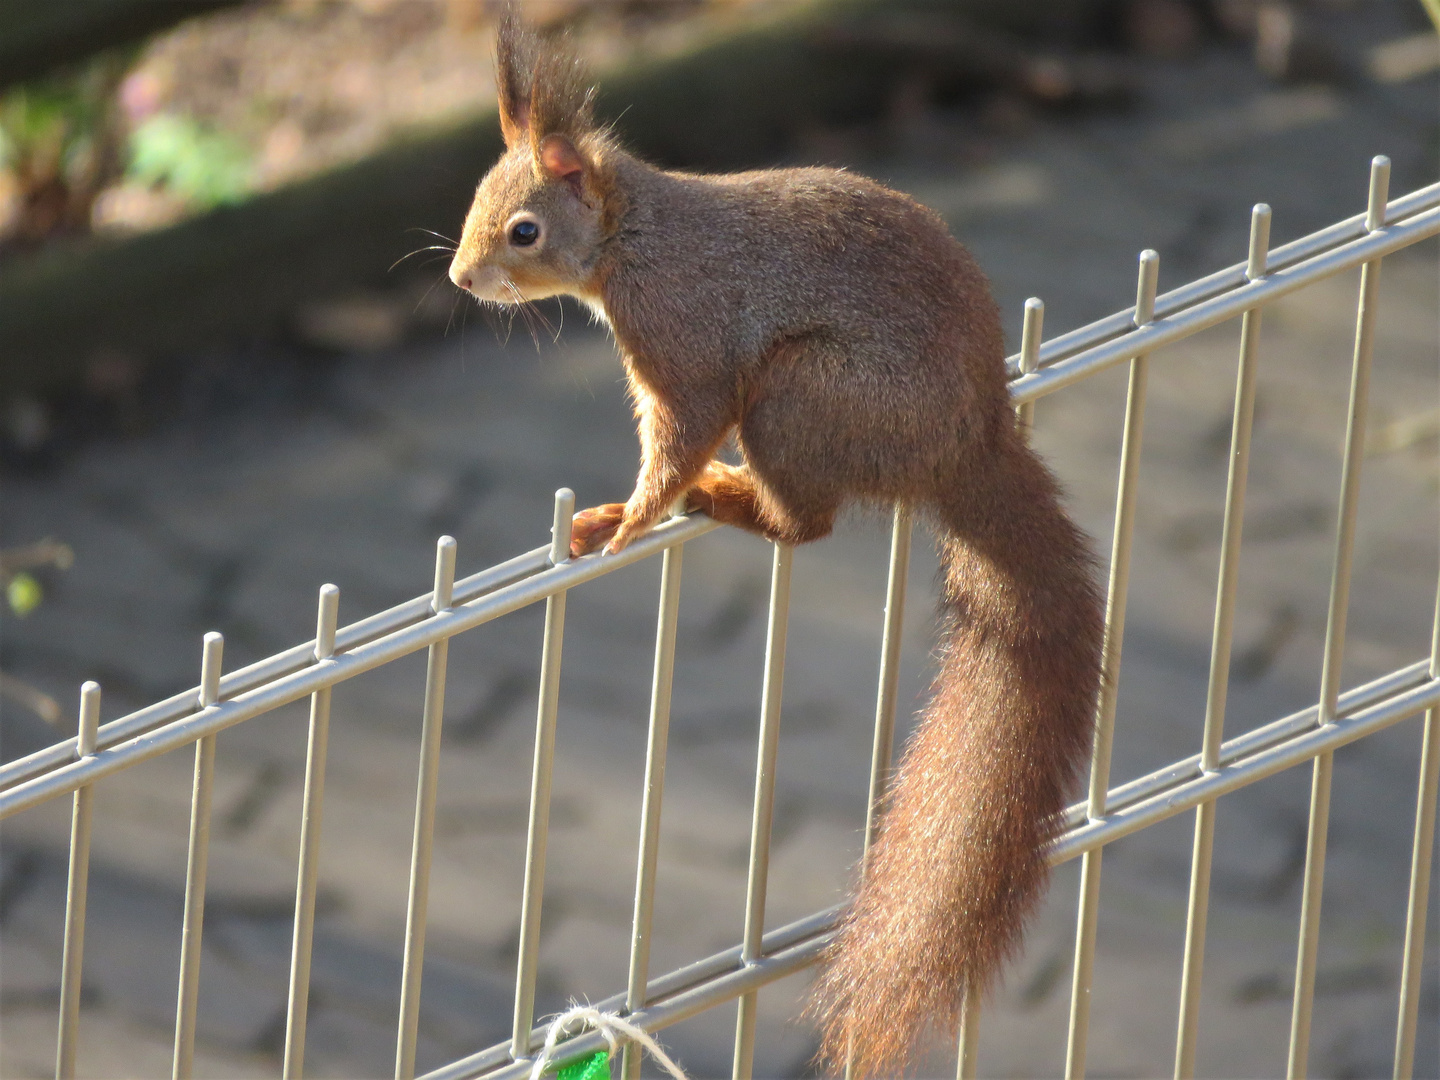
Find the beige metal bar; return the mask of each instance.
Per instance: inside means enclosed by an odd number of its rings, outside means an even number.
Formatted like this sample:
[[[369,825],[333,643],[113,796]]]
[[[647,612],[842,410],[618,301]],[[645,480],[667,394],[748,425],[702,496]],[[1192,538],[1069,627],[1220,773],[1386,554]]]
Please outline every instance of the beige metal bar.
[[[73,797],[72,821],[62,966],[56,1072],[57,1080],[71,1080],[75,1077],[88,885],[89,861],[93,813],[93,786],[77,789]],[[101,690],[97,683],[89,681],[82,685],[76,753],[82,758],[94,754],[97,738]]]
[[[628,983],[625,1005],[628,1014],[645,1008],[650,956],[654,898],[667,753],[679,603],[684,547],[678,546],[666,550],[663,556],[643,799]],[[640,1080],[641,1053],[630,1043],[623,1050],[622,1075],[628,1080]]]
[[[968,993],[963,1001],[957,1051],[957,1080],[974,1080],[978,1066],[978,1040],[981,1003]],[[1038,370],[1040,348],[1043,329],[1044,304],[1040,298],[1032,297],[1025,302],[1019,368],[1022,375]],[[1023,434],[1028,438],[1034,425],[1035,403],[1032,399],[1016,407],[1017,421]]]
[[[339,653],[329,665],[308,665],[236,695],[214,709],[188,715],[97,753],[94,757],[60,766],[28,781],[0,791],[0,820],[139,762],[192,743],[202,735],[215,732],[306,697],[324,685],[334,685],[433,644],[660,553],[665,549],[723,527],[711,518],[695,515],[659,525],[615,555],[590,555],[545,569],[475,598]],[[101,728],[102,744],[106,728],[113,728],[118,721]]]
[[[1429,681],[1396,693],[1332,724],[1296,730],[1278,743],[1271,744],[1221,766],[1217,771],[1191,776],[1150,797],[1109,812],[1105,818],[1073,827],[1051,845],[1049,860],[1054,865],[1130,835],[1154,823],[1198,807],[1202,802],[1216,799],[1262,779],[1334,751],[1440,703],[1440,681]]]
[[[976,1080],[978,1073],[978,1044],[980,1005],[972,993],[967,992],[962,1003],[956,1074],[957,1080]]]
[[[760,960],[766,902],[782,695],[793,554],[793,546],[777,543],[774,550],[765,665],[745,917],[741,948],[742,965],[752,965]],[[752,990],[741,997],[738,1009],[732,1080],[751,1080],[759,990]]]
[[[315,907],[317,893],[324,789],[332,688],[326,687],[312,694],[302,814],[283,1070],[284,1080],[300,1080],[303,1074]],[[329,583],[320,588],[314,658],[318,664],[333,655],[338,622],[339,589]]]
[[[429,882],[433,851],[434,823],[439,777],[449,639],[442,640],[429,646],[422,718],[421,747],[413,838],[395,1068],[396,1080],[410,1080],[414,1073],[428,908]],[[457,543],[453,538],[444,535],[437,543],[432,609],[437,614],[452,605]]]
[[[911,511],[902,503],[896,503],[894,510],[884,623],[882,633],[881,661],[861,867],[861,879],[864,879],[871,848],[877,838],[883,800],[891,773],[898,688],[900,653],[903,635],[903,615],[912,541],[913,521]],[[845,1076],[849,1080],[852,1062],[847,1058]]]
[[[1107,814],[1113,815],[1117,810],[1135,805],[1175,785],[1204,775],[1198,753],[1148,774],[1112,788],[1107,797]],[[1222,744],[1219,759],[1222,766],[1276,745],[1295,734],[1316,727],[1318,710],[1314,705],[1251,730]],[[1429,663],[1427,659],[1398,669],[1342,694],[1337,707],[1338,716],[1349,716],[1391,696],[1427,682]],[[1073,804],[1065,813],[1065,828],[1074,828],[1087,823],[1086,803]]]
[[[1148,356],[1137,356],[1131,362],[1110,568],[1102,662],[1102,678],[1097,711],[1087,810],[1090,821],[1104,818],[1126,610],[1148,371]],[[1076,942],[1066,1068],[1066,1080],[1077,1080],[1085,1072],[1102,850],[1087,851],[1082,862],[1082,882]],[[1159,257],[1154,250],[1141,253],[1135,317],[1136,327],[1153,321]]]
[[[527,849],[511,1047],[512,1058],[528,1058],[533,1018],[550,806],[560,673],[567,591],[559,591],[548,596],[543,643]],[[572,491],[562,488],[556,492],[550,560],[556,568],[569,561],[575,498]]]
[[[1364,452],[1370,373],[1378,308],[1379,259],[1362,266],[1360,293],[1339,512],[1319,701],[1320,725],[1334,722],[1341,675],[1361,471]],[[1288,1077],[1295,1080],[1306,1075],[1324,878],[1333,756],[1327,753],[1317,757],[1314,764],[1288,1063]],[[1377,157],[1372,161],[1367,228],[1372,232],[1383,228],[1390,169],[1389,158]]]
[[[336,653],[348,652],[430,617],[432,596],[422,595],[337,629]],[[194,712],[198,688],[172,696],[102,726],[97,748],[105,750],[165,724],[187,717]],[[221,681],[222,696],[228,700],[280,678],[313,667],[314,641],[303,643],[226,674]],[[470,602],[546,569],[549,550],[548,544],[480,571],[456,583],[455,603]],[[0,792],[43,773],[60,763],[74,758],[74,740],[64,740],[43,750],[0,766]]]
[[[1103,821],[1072,827],[1051,849],[1049,862],[1056,865],[1138,831],[1309,760],[1322,753],[1373,735],[1440,703],[1440,679],[1402,688],[1392,687],[1387,695],[1324,728],[1291,728],[1281,742],[1256,749],[1204,776],[1187,778],[1160,795],[1124,810],[1112,811]],[[837,905],[765,934],[759,960],[749,965],[741,962],[739,945],[651,981],[646,1009],[631,1018],[638,1027],[653,1032],[823,960],[832,944],[845,908]],[[488,1080],[529,1076],[530,1062],[510,1063],[509,1040],[435,1070],[425,1080],[456,1080],[483,1075]],[[599,1032],[588,1032],[564,1043],[566,1060],[604,1048]],[[623,993],[596,1003],[596,1008],[609,1011],[623,1006]],[[1177,775],[1173,765],[1151,775]],[[544,1029],[536,1029],[534,1037],[543,1039]]]
[[[862,872],[878,830],[880,810],[891,773],[898,692],[905,598],[912,542],[913,520],[910,508],[898,502],[894,509],[881,654],[862,864]]]
[[[1409,1080],[1413,1073],[1414,1050],[1420,995],[1420,981],[1423,963],[1431,866],[1436,824],[1437,793],[1440,789],[1440,707],[1427,711],[1423,737],[1410,884],[1407,905],[1406,935],[1400,992],[1394,1066],[1394,1080]],[[1429,674],[1432,679],[1440,678],[1440,587],[1438,587]]]
[[[1019,356],[1019,371],[1022,376],[1038,370],[1041,340],[1043,331],[1044,304],[1040,298],[1032,297],[1025,302],[1021,350]],[[1033,427],[1035,402],[1031,400],[1017,406],[1018,421],[1024,431],[1028,432]]]
[[[1201,757],[1201,771],[1212,772],[1219,766],[1229,679],[1234,614],[1253,422],[1261,309],[1254,309],[1243,316],[1220,564]],[[1180,1003],[1175,1068],[1175,1080],[1188,1080],[1194,1072],[1212,860],[1216,803],[1207,801],[1197,809]],[[1255,281],[1265,275],[1272,210],[1260,203],[1252,212],[1247,278]]]
[[[1141,354],[1150,353],[1313,284],[1408,247],[1440,232],[1440,208],[1403,222],[1388,224],[1384,229],[1288,267],[1273,271],[1261,282],[1238,286],[1192,307],[1117,336],[1049,366],[1043,366],[1043,355],[1054,341],[1042,348],[1042,368],[1033,374],[1015,379],[1010,385],[1012,400],[1017,404],[1048,395]]]
[[[1313,260],[1366,235],[1366,214],[1362,213],[1275,248],[1270,254],[1269,264],[1276,269],[1287,269],[1299,263]],[[1157,296],[1156,311],[1158,317],[1168,320],[1245,283],[1246,264],[1242,262]],[[1128,310],[1113,314],[1059,336],[1046,344],[1041,355],[1042,365],[1047,367],[1126,333],[1132,326],[1132,312]],[[1399,223],[1440,206],[1440,182],[1399,197],[1387,207],[1386,221]],[[1006,359],[1007,369],[1013,373],[1019,372],[1019,358],[1017,354]]]
[[[177,1012],[173,1070],[173,1080],[187,1080],[192,1074],[200,969],[215,754],[217,734],[203,736],[197,743],[193,787]],[[215,705],[218,699],[223,652],[223,636],[211,631],[204,636],[199,701],[202,710]]]

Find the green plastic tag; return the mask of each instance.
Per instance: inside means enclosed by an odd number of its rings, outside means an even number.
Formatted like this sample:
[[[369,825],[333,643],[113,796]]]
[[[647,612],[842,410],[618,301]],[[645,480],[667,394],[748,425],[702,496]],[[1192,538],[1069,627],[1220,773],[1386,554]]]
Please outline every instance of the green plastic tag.
[[[612,1080],[609,1065],[609,1055],[607,1051],[602,1050],[589,1057],[576,1060],[561,1067],[557,1074],[557,1080]]]

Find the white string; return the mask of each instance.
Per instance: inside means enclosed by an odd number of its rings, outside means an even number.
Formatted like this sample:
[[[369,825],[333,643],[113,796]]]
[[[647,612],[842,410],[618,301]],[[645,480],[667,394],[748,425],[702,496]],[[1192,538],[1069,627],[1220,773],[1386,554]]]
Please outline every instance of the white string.
[[[642,1047],[676,1080],[688,1080],[685,1075],[651,1035],[616,1013],[602,1012],[590,1005],[573,1005],[570,1009],[556,1017],[549,1026],[544,1045],[531,1070],[530,1080],[539,1080],[552,1060],[558,1043],[571,1023],[579,1021],[598,1031],[607,1044],[609,1054],[613,1056],[619,1047],[618,1034]]]

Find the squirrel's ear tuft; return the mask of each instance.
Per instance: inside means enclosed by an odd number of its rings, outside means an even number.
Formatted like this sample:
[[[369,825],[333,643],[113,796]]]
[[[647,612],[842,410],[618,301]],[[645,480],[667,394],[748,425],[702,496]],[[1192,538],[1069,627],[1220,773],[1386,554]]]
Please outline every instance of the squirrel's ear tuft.
[[[540,144],[548,135],[562,135],[575,142],[593,129],[593,90],[589,85],[584,67],[563,38],[542,39],[517,16],[517,4],[512,1],[502,11],[497,30],[497,86],[501,127],[508,147],[513,148],[528,141],[538,156]]]
[[[585,68],[564,39],[546,39],[537,51],[531,88],[529,122],[532,141],[538,154],[541,142],[548,136],[561,134],[576,143],[594,128],[593,113],[593,89],[589,84]]]
[[[540,43],[535,33],[521,22],[516,13],[516,4],[510,3],[503,10],[497,28],[496,76],[500,122],[506,145],[512,148],[530,139],[533,89]]]

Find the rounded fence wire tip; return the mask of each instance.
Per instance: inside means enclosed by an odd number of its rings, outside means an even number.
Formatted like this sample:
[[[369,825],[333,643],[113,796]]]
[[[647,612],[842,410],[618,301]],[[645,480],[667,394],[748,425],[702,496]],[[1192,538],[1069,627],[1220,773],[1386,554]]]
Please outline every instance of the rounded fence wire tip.
[[[1266,275],[1272,210],[1268,204],[1256,203],[1252,210],[1250,238],[1246,275],[1248,280],[1256,280]]]
[[[1134,323],[1137,327],[1145,325],[1153,321],[1158,278],[1159,253],[1153,249],[1146,249],[1139,254],[1139,267],[1136,308]]]
[[[214,630],[205,634],[203,640],[200,700],[201,707],[207,707],[218,702],[224,639],[222,634]]]
[[[552,526],[552,541],[550,559],[551,565],[557,565],[568,560],[570,556],[570,545],[572,536],[575,496],[571,489],[562,487],[555,492],[554,515]]]
[[[431,609],[437,613],[451,607],[458,545],[456,539],[448,535],[443,535],[437,541],[435,575]]]
[[[97,739],[101,690],[100,684],[91,680],[82,684],[80,696],[80,706],[77,736],[77,757],[87,757],[95,752]]]
[[[1371,166],[1366,226],[1368,231],[1374,231],[1384,226],[1387,206],[1391,163],[1387,156],[1377,155],[1372,159]]]
[[[1044,301],[1037,297],[1031,297],[1025,301],[1020,356],[1020,370],[1024,375],[1034,371],[1038,368],[1040,342],[1043,324]]]
[[[317,620],[316,643],[315,655],[317,660],[328,658],[334,651],[338,617],[338,608],[340,592],[338,586],[328,583],[320,587]]]

